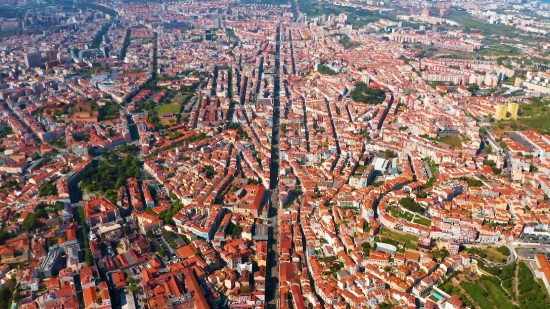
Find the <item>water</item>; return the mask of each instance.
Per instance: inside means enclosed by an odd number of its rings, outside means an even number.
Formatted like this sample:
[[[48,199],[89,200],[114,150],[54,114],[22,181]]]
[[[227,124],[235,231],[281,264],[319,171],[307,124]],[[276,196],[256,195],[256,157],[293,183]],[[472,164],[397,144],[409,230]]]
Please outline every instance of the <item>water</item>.
[[[439,300],[442,300],[443,298],[443,296],[439,295],[439,294],[435,292],[431,294]]]

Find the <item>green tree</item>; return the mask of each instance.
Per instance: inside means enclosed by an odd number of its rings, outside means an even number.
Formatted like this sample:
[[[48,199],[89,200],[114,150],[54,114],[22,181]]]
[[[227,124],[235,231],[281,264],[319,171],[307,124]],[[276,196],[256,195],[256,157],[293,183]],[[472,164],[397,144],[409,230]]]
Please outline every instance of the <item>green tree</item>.
[[[136,293],[138,289],[138,286],[134,283],[130,283],[128,287],[129,289],[132,293]]]
[[[368,88],[367,84],[361,82],[355,83],[355,87],[350,94],[350,96],[354,101],[369,104],[380,104],[385,101],[386,96],[385,92],[381,89],[377,88]]]

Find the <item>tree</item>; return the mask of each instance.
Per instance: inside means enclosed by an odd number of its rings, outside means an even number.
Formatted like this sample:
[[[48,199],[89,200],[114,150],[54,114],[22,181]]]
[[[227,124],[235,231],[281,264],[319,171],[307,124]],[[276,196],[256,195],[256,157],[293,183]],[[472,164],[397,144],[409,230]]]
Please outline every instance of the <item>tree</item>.
[[[403,207],[411,211],[419,213],[422,213],[424,209],[423,208],[420,204],[416,203],[413,198],[412,198],[408,196],[404,198],[402,198],[399,202],[399,204]]]
[[[385,92],[381,89],[377,88],[368,88],[367,84],[361,82],[355,83],[355,87],[350,94],[350,96],[354,101],[369,104],[380,104],[385,101],[386,96]]]
[[[22,228],[28,232],[30,232],[44,225],[41,221],[38,220],[41,218],[48,218],[47,214],[44,209],[39,209],[33,213],[29,214],[24,220],[22,226]]]
[[[135,283],[131,283],[128,287],[129,289],[132,293],[136,293],[138,289],[138,287]]]
[[[126,278],[126,282],[129,284],[130,284],[134,282],[134,278],[132,276],[128,275]]]
[[[40,188],[39,193],[40,196],[48,196],[57,195],[58,193],[56,185],[52,183],[46,183]]]
[[[384,151],[384,155],[388,158],[396,158],[397,156],[398,155],[394,152],[388,149]]]
[[[214,169],[211,165],[207,165],[205,168],[205,174],[207,178],[212,178],[216,173]]]
[[[252,286],[250,285],[244,285],[240,287],[240,292],[245,294],[247,293],[251,293],[252,291]]]
[[[152,239],[154,238],[154,233],[150,230],[149,229],[146,233],[147,238]]]
[[[503,245],[499,247],[496,249],[504,255],[509,256],[510,254],[511,253],[509,248]]]

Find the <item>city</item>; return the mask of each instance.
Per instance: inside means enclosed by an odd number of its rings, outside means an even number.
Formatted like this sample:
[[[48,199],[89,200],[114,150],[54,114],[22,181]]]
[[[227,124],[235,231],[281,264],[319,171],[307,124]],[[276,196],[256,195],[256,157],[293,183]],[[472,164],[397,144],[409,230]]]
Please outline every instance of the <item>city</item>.
[[[510,0],[505,1],[335,0],[3,0],[0,9],[0,309],[182,309],[191,308],[293,309],[311,308],[542,309],[550,308],[550,1]]]

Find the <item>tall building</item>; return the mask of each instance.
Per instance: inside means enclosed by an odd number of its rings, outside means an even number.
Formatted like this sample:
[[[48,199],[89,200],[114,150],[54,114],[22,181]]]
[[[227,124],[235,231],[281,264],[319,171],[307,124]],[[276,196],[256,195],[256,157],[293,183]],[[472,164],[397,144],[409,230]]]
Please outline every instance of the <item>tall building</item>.
[[[498,121],[503,119],[506,118],[507,106],[508,105],[503,104],[499,104],[495,107],[495,111],[494,118]]]
[[[219,29],[223,28],[221,26],[221,20],[218,16],[218,18],[215,18],[214,21],[214,27],[215,29]]]
[[[508,117],[513,120],[517,120],[519,107],[519,104],[514,102],[510,102],[512,103],[508,103],[507,108]]]
[[[29,52],[24,55],[26,65],[30,68],[35,67],[40,67],[42,61],[42,57],[40,53],[38,52]]]
[[[514,102],[509,102],[511,103],[503,104],[498,104],[495,108],[494,118],[497,120],[508,119],[517,120],[519,107],[519,104]]]

